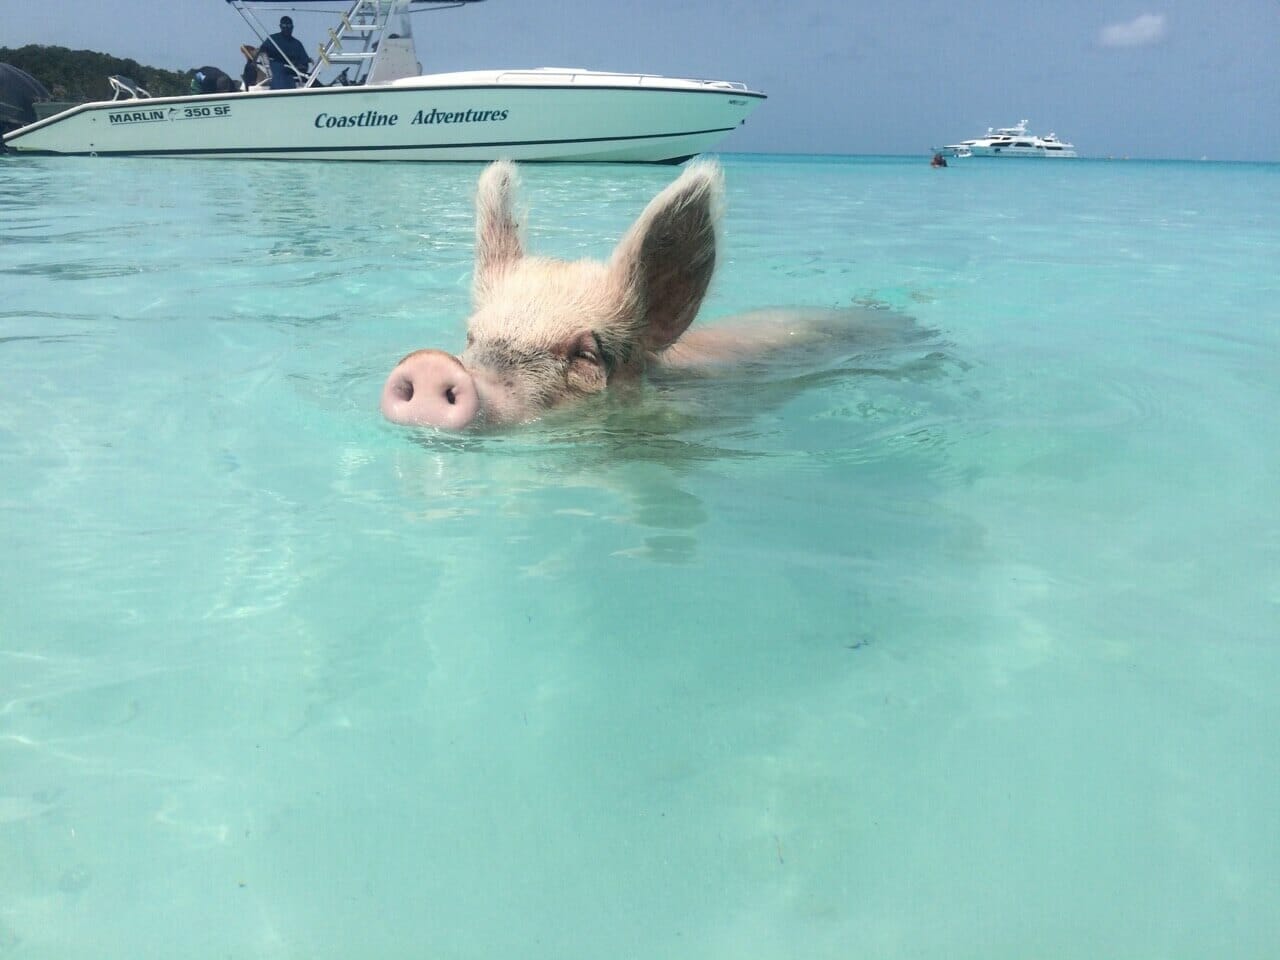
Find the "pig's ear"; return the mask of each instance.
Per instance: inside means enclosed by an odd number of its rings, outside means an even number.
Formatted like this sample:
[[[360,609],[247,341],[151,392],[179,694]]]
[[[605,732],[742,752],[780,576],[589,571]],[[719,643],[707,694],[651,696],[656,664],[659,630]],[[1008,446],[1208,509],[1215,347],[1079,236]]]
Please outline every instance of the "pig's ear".
[[[648,351],[661,351],[675,342],[693,320],[703,300],[714,271],[716,256],[716,226],[722,204],[723,176],[718,165],[707,160],[691,164],[679,178],[652,200],[615,249],[610,264],[641,322],[641,341]]]
[[[479,180],[476,201],[476,236],[475,269],[473,280],[473,299],[478,304],[486,298],[501,275],[523,256],[523,246],[518,225],[513,214],[514,193],[519,181],[515,165],[509,161],[497,161],[486,168]]]

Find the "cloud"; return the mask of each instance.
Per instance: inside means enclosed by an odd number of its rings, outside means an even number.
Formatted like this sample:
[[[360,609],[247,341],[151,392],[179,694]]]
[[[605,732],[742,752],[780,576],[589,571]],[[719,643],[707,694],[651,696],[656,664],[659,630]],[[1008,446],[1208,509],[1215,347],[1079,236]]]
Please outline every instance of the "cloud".
[[[1166,24],[1164,15],[1147,13],[1138,16],[1130,22],[1110,24],[1102,29],[1099,36],[1099,44],[1106,47],[1132,47],[1149,45],[1159,42],[1166,34]]]

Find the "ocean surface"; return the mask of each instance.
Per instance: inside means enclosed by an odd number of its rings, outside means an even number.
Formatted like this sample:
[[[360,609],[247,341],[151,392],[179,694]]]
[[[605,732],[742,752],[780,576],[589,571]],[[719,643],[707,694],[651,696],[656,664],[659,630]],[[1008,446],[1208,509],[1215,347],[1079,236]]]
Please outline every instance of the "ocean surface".
[[[461,349],[471,273],[473,166],[0,158],[0,958],[725,958],[1274,958],[1280,928],[1280,164],[974,160],[933,171],[926,159],[729,156],[721,265],[699,323],[764,306],[852,307],[918,333],[895,346],[868,339],[734,377],[654,383],[640,397],[469,439],[390,426],[377,413],[380,384],[399,357],[420,346]],[[559,257],[604,256],[653,194],[676,176],[671,167],[525,167],[530,248]]]

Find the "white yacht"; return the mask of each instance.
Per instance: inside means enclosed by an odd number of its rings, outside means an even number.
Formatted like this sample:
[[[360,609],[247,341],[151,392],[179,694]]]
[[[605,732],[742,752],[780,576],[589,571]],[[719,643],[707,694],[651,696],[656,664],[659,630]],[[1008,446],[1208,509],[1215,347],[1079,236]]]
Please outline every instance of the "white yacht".
[[[296,70],[296,89],[270,89],[269,78],[246,89],[222,75],[223,92],[206,91],[182,96],[154,97],[124,77],[111,78],[115,99],[76,105],[4,134],[4,146],[15,153],[51,155],[454,161],[518,160],[677,163],[711,149],[737,128],[766,97],[742,83],[552,67],[423,74],[415,48],[410,13],[466,5],[481,0],[344,0],[346,7],[308,71]],[[303,10],[311,0],[229,0],[263,42],[269,33],[255,11]],[[245,46],[245,57],[253,57],[256,47]]]
[[[989,129],[986,136],[936,148],[935,152],[948,157],[1077,157],[1074,145],[1058,139],[1055,133],[1049,133],[1042,137],[1027,133],[1027,122],[1024,118],[1017,126]]]

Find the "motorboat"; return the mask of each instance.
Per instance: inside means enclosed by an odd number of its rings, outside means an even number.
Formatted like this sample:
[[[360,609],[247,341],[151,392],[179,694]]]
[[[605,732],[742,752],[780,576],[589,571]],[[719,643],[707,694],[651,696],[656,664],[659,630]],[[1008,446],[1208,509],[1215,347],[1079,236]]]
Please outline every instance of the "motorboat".
[[[222,92],[198,91],[189,95],[154,97],[124,76],[110,78],[114,98],[70,107],[4,134],[4,145],[14,153],[45,155],[452,161],[512,160],[677,163],[711,149],[741,125],[766,96],[740,82],[607,72],[575,67],[546,67],[423,74],[417,54],[410,14],[470,5],[482,0],[346,0],[347,7],[320,47],[314,65],[290,63],[297,87],[273,90],[265,56],[234,86],[222,75]],[[257,11],[303,10],[318,0],[224,0],[236,9],[259,37],[260,45],[241,48],[249,58],[258,54],[269,33]]]
[[[986,136],[936,148],[935,152],[948,157],[1077,157],[1074,145],[1058,139],[1054,133],[1039,136],[1027,133],[1027,122],[1024,118],[1016,127],[989,128]]]

